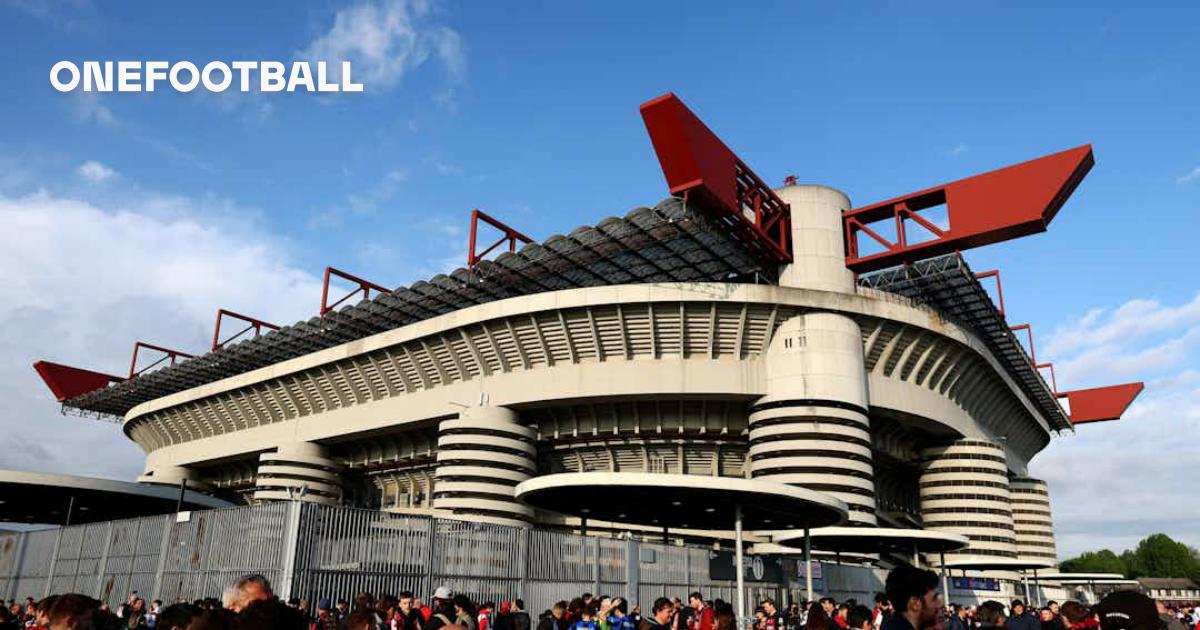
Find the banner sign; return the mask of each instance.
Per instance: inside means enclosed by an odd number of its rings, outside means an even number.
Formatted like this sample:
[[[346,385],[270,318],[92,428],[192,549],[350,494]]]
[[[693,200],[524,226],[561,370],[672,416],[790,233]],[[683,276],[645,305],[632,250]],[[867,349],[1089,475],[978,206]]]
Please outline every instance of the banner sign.
[[[743,556],[743,579],[747,581],[782,583],[783,579],[782,560],[776,557],[752,556],[747,555]],[[737,580],[735,569],[735,553],[731,551],[714,551],[709,551],[709,577],[713,580]]]
[[[992,578],[957,577],[951,577],[953,588],[961,590],[988,591],[1000,591],[999,580]]]

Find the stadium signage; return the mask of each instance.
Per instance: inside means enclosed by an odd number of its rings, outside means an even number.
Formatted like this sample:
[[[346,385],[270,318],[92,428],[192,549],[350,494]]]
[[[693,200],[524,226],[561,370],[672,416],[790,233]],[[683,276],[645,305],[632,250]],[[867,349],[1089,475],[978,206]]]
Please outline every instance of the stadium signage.
[[[185,93],[201,88],[210,92],[223,92],[230,89],[243,92],[363,92],[363,84],[353,82],[351,62],[342,60],[339,73],[332,74],[327,62],[296,61],[289,64],[278,61],[212,61],[201,66],[189,61],[85,61],[80,64],[65,60],[54,63],[49,72],[50,84],[59,92],[153,92],[162,87]]]

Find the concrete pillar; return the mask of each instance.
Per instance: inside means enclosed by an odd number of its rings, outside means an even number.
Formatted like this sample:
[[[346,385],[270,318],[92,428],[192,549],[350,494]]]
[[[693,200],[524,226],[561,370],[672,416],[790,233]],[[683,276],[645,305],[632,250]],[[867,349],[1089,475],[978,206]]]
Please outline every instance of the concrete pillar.
[[[922,450],[922,468],[919,480],[920,509],[924,528],[964,535],[972,541],[967,549],[947,554],[947,561],[973,556],[1016,558],[1017,554],[1006,456],[1002,447],[990,441],[979,439],[961,439],[948,444]]]
[[[436,477],[433,494],[433,507],[476,520],[507,524],[526,524],[533,518],[533,510],[515,500],[514,486],[536,474],[536,451],[534,430],[521,424],[516,412],[506,408],[486,406],[465,409],[456,419],[442,421],[439,428]]]
[[[342,496],[341,479],[343,465],[327,457],[322,445],[306,442],[298,442],[279,446],[275,452],[260,454],[255,483],[256,489],[253,495],[255,501],[297,500],[332,505],[339,504]]]
[[[773,337],[766,357],[768,394],[755,402],[749,417],[750,477],[800,486],[830,494],[848,503],[850,524],[871,525],[876,524],[874,482],[861,329],[853,319],[836,313],[816,312],[795,316],[782,323]]]
[[[846,268],[842,212],[850,208],[850,201],[844,193],[835,189],[818,185],[792,185],[774,191],[791,207],[791,231],[794,262],[782,268],[780,280],[781,286],[806,288],[851,293],[855,290],[853,273]]]
[[[1057,563],[1056,549],[1047,484],[1041,480],[1024,477],[1012,478],[1010,485],[1014,526],[1018,557],[1023,560]]]

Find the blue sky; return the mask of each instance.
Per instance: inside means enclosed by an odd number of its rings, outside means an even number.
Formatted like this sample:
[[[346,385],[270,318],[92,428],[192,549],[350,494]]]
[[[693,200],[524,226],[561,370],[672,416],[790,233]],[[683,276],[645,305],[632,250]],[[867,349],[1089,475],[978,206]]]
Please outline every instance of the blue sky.
[[[1200,232],[1200,124],[1197,112],[1200,6],[1188,2],[1145,8],[1128,3],[760,3],[553,3],[367,2],[179,3],[0,0],[0,245],[0,289],[13,298],[0,308],[2,371],[15,401],[0,419],[30,439],[1,465],[127,477],[138,474],[138,455],[115,428],[58,416],[27,366],[42,356],[118,371],[135,336],[189,349],[202,347],[218,305],[290,322],[316,312],[320,269],[330,264],[392,286],[456,265],[464,257],[467,213],[479,206],[538,239],[660,200],[666,189],[636,108],[665,91],[675,91],[767,181],[778,184],[786,174],[838,187],[861,205],[1084,143],[1093,143],[1098,163],[1046,234],[970,252],[975,269],[1001,268],[1010,318],[1034,323],[1040,359],[1055,360],[1061,385],[1079,387],[1144,378],[1152,387],[1126,423],[1088,427],[1050,448],[1032,470],[1067,488],[1054,488],[1060,540],[1068,551],[1101,544],[1123,547],[1160,528],[1200,546],[1200,492],[1194,486],[1200,399],[1200,294],[1192,265]],[[317,50],[353,60],[364,94],[60,94],[49,86],[48,68],[61,59],[216,60],[309,58]],[[1130,518],[1096,517],[1093,498],[1119,477]],[[1101,454],[1117,443],[1130,459],[1117,461]],[[73,458],[99,439],[107,448]],[[38,435],[64,442],[49,450]]]

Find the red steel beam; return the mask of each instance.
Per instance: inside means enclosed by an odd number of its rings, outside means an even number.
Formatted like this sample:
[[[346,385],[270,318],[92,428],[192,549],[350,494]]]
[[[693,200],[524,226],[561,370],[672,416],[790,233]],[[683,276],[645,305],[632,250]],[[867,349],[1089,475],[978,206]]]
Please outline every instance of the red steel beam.
[[[321,318],[354,295],[361,291],[365,299],[370,298],[370,291],[374,290],[381,293],[389,293],[389,289],[332,267],[326,267],[324,275],[320,314]],[[336,276],[359,286],[333,303],[328,303],[331,276]]]
[[[487,255],[501,245],[507,242],[509,252],[515,252],[518,240],[526,244],[534,242],[531,238],[503,223],[480,210],[474,209],[471,214],[469,238],[469,248],[466,268],[471,269]],[[503,234],[498,240],[481,252],[477,253],[477,229],[480,220],[500,230]]]
[[[216,322],[212,345],[212,351],[218,350],[252,329],[255,337],[260,336],[262,328],[267,328],[271,330],[279,330],[279,326],[251,317],[247,316],[222,308],[217,311]],[[236,319],[248,324],[248,326],[225,340],[219,340],[223,321],[226,318]]]
[[[1144,382],[1131,383],[1058,393],[1059,398],[1067,398],[1072,424],[1080,424],[1116,420],[1120,418],[1144,388]]]
[[[792,261],[789,206],[740,159],[672,92],[642,104],[640,110],[671,193],[702,209],[760,256],[773,263],[787,263]]]
[[[136,341],[134,347],[130,365],[129,379],[139,376],[164,361],[169,360],[171,365],[175,365],[178,359],[183,358],[193,358],[193,355],[179,351],[155,345],[140,341]],[[137,362],[140,349],[145,349],[160,352],[164,354],[164,356],[140,370],[137,369]]]
[[[85,369],[68,366],[47,361],[37,361],[32,365],[59,403],[105,387],[111,383],[121,382],[127,379],[116,376]]]
[[[843,212],[847,267],[858,273],[873,271],[1045,231],[1053,218],[1094,164],[1091,144],[1075,148],[881,202]],[[948,226],[944,229],[918,215],[922,210],[945,205]],[[910,243],[906,232],[909,223],[916,223],[936,237],[920,243]],[[883,248],[882,253],[860,254],[859,234],[864,234]],[[870,226],[885,221],[895,223],[896,240],[882,236]]]
[[[1009,327],[1011,331],[1015,332],[1022,330],[1026,331],[1028,340],[1028,353],[1031,363],[1036,365],[1036,359],[1034,343],[1032,334],[1031,325],[1027,323]]]
[[[999,269],[995,269],[982,272],[976,273],[974,277],[978,280],[982,280],[989,277],[994,277],[996,282],[998,303],[998,310],[1001,316],[1005,316],[1005,311],[1000,274]]]
[[[1048,369],[1050,373],[1052,391],[1057,397],[1058,393],[1056,379],[1053,363],[1051,362],[1044,363],[1034,365],[1036,370]]]

